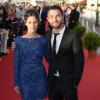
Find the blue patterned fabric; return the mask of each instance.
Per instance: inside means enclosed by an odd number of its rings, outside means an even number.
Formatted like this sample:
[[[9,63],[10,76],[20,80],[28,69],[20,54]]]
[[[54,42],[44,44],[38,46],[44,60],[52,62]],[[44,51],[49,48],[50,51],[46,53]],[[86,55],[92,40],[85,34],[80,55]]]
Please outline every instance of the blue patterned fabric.
[[[45,98],[43,97],[47,96],[47,76],[46,72],[42,63],[43,57],[44,56],[47,60],[48,54],[47,45],[47,41],[44,37],[40,36],[33,38],[27,38],[19,37],[15,38],[16,47],[14,51],[14,84],[15,86],[19,86],[20,87],[21,95],[23,100],[35,100]]]

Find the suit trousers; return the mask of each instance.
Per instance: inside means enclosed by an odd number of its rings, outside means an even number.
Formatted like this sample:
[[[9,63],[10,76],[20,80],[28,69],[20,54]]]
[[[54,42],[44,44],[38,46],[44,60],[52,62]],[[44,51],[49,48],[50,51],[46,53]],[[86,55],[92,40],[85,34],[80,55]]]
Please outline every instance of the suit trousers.
[[[52,86],[50,86],[48,95],[49,99],[50,100],[78,100],[77,89],[78,88],[75,88],[69,85],[70,86],[65,86],[63,81],[58,77],[54,77]],[[69,84],[70,84],[70,83],[69,82]]]

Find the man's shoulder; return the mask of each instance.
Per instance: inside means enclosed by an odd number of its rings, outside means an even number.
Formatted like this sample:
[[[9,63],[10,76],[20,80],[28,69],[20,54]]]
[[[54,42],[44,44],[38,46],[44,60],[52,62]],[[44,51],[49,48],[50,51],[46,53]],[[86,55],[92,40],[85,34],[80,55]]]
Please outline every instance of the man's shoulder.
[[[76,33],[76,31],[72,29],[67,26],[65,28],[65,33],[71,34],[72,33]]]
[[[65,33],[69,34],[73,36],[79,35],[79,34],[75,29],[71,29],[68,27],[66,27],[65,32]]]

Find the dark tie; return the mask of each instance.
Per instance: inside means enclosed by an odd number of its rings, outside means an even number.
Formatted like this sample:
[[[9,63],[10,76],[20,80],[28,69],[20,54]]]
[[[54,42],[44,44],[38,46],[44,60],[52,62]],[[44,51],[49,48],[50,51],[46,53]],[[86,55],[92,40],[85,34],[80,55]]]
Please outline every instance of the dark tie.
[[[54,37],[53,44],[53,53],[55,57],[56,54],[56,38],[59,33],[54,33]]]

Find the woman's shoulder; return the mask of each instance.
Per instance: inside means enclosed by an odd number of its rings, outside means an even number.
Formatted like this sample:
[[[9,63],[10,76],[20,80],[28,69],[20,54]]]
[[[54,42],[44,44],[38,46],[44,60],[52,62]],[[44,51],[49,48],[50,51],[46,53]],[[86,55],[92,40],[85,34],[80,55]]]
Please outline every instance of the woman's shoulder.
[[[47,43],[47,39],[46,36],[40,36],[41,42],[43,43]]]
[[[14,41],[16,41],[20,40],[20,36],[19,36],[15,38],[14,37]]]
[[[14,42],[20,44],[21,42],[21,36],[14,38]]]

